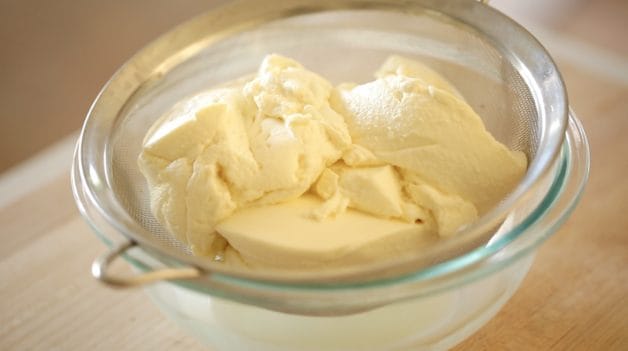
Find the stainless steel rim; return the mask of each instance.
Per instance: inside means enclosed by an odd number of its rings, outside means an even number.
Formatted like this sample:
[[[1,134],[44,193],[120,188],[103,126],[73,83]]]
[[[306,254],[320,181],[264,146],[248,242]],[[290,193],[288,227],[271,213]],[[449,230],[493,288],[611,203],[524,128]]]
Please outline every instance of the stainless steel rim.
[[[136,234],[144,228],[136,226],[116,203],[115,195],[105,186],[109,183],[107,167],[108,149],[103,154],[96,164],[87,161],[83,154],[96,151],[95,147],[101,143],[94,139],[93,130],[104,120],[115,125],[115,118],[124,108],[124,103],[127,98],[141,90],[143,85],[157,79],[169,69],[194,53],[193,45],[200,36],[204,46],[229,34],[265,21],[290,15],[342,9],[368,9],[399,10],[400,5],[404,11],[434,8],[466,24],[472,23],[480,29],[489,30],[489,26],[507,26],[510,30],[508,35],[516,34],[525,38],[525,45],[515,48],[523,51],[534,49],[536,55],[547,62],[553,73],[557,73],[555,66],[546,51],[527,31],[493,9],[473,1],[455,1],[448,3],[432,0],[409,2],[384,2],[371,0],[357,1],[321,1],[314,6],[309,1],[295,0],[262,5],[271,8],[276,5],[275,11],[259,10],[267,16],[248,18],[240,14],[240,21],[206,36],[208,23],[222,15],[233,14],[246,7],[260,7],[259,2],[241,2],[202,16],[175,29],[141,51],[119,70],[104,88],[90,109],[77,148],[76,165],[80,179],[85,185],[86,198],[106,220],[110,226],[152,254],[166,261],[183,263],[203,272],[216,272],[248,279],[287,282],[336,282],[344,280],[361,281],[373,276],[382,277],[381,273],[391,268],[386,266],[359,272],[337,272],[322,276],[302,274],[295,276],[263,275],[232,272],[205,260],[166,250],[161,246]],[[504,203],[468,229],[467,235],[486,232],[500,222],[511,207],[520,202],[526,201],[526,192],[533,187],[538,179],[544,176],[556,158],[563,140],[556,139],[544,146],[547,152],[543,160],[537,160],[536,167],[530,171],[522,183]],[[554,121],[553,129],[563,135],[566,127],[567,103],[562,81],[558,74],[556,79],[546,82],[549,89],[554,89],[559,96],[552,108],[558,110],[557,116],[563,116]],[[426,267],[416,262],[405,262],[405,272],[415,272]],[[492,39],[498,42],[508,42],[499,32],[492,31],[497,36]],[[462,6],[464,10],[456,10],[455,6]]]

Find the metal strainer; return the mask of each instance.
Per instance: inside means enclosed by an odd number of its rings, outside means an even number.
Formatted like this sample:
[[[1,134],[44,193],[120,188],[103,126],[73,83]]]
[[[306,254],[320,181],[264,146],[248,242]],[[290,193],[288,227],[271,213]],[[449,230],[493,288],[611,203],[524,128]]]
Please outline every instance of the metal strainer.
[[[557,170],[554,164],[564,140],[568,115],[567,98],[561,76],[546,51],[525,29],[494,9],[477,1],[455,0],[378,1],[372,0],[319,1],[290,0],[286,1],[241,1],[197,17],[164,35],[135,55],[112,77],[91,107],[77,146],[73,171],[75,196],[82,213],[105,240],[122,242],[94,263],[93,274],[107,283],[122,286],[135,285],[163,279],[181,279],[178,283],[199,290],[263,305],[281,298],[272,293],[287,287],[340,289],[400,280],[412,275],[416,280],[442,278],[444,265],[457,259],[456,270],[461,271],[489,258],[522,233],[521,228],[551,191]],[[239,271],[209,259],[192,256],[187,246],[170,235],[151,215],[147,185],[136,163],[144,134],[153,122],[178,101],[213,86],[254,72],[261,59],[268,53],[277,53],[291,57],[335,83],[367,81],[380,63],[390,54],[398,54],[423,61],[451,81],[483,120],[489,131],[500,141],[513,149],[525,152],[529,161],[528,173],[515,190],[496,207],[456,237],[442,242],[423,252],[400,257],[394,261],[324,272]],[[124,254],[144,271],[133,277],[116,277],[105,269],[116,256]]]

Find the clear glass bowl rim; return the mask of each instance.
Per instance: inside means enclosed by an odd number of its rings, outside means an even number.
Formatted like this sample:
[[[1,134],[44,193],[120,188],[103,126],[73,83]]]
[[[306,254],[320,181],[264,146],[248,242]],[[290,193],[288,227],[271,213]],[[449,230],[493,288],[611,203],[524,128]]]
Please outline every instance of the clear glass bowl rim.
[[[391,295],[387,298],[392,301],[407,297],[425,296],[472,282],[486,275],[504,268],[529,254],[554,233],[569,216],[576,206],[588,179],[590,164],[589,146],[583,127],[572,112],[566,139],[562,148],[552,185],[542,201],[520,225],[492,245],[479,248],[482,252],[471,252],[457,258],[426,269],[393,278],[362,283],[336,284],[309,284],[260,281],[225,275],[217,273],[210,275],[210,279],[221,287],[215,290],[212,284],[199,284],[194,280],[175,280],[170,282],[183,288],[207,294],[232,298],[250,290],[263,294],[277,292],[287,293],[294,292],[332,293],[362,290],[371,292],[392,287],[407,286],[406,290],[402,290],[395,296]],[[112,239],[102,231],[103,218],[95,218],[95,208],[89,204],[85,193],[81,191],[82,185],[77,167],[72,168],[72,186],[80,211],[97,236],[109,247],[113,244]],[[141,272],[149,272],[158,268],[132,255],[124,255],[125,260]],[[511,242],[531,232],[535,235],[532,241],[516,250],[508,250]],[[495,254],[507,254],[495,259]],[[151,254],[140,247],[143,254]]]
[[[226,275],[219,272],[211,274],[212,279],[221,280],[235,284],[252,284],[267,287],[291,287],[311,289],[330,288],[341,288],[378,285],[382,284],[386,285],[411,280],[428,280],[454,273],[488,258],[529,229],[528,227],[538,222],[540,217],[525,221],[513,231],[492,245],[482,247],[446,262],[412,273],[387,279],[362,283],[338,284],[316,284],[267,281],[242,277]],[[82,152],[83,145],[86,141],[85,131],[88,127],[89,117],[88,117],[77,146],[73,168],[73,187],[79,208],[97,233],[107,242],[106,235],[102,234],[101,224],[93,219],[94,211],[86,209],[92,206],[114,230],[128,236],[127,229],[113,218],[102,204],[103,199],[99,197],[95,187],[102,184],[94,184],[87,174],[91,171]],[[561,218],[565,218],[573,207],[586,181],[586,176],[581,181],[576,195],[570,195],[573,199],[573,203],[565,209]],[[344,7],[339,8],[352,8],[358,5],[371,4],[380,4],[376,1],[340,1]],[[545,208],[539,210],[541,214],[548,211],[560,192],[552,193],[556,198],[543,200],[542,204],[550,204]],[[588,174],[588,146],[586,142],[586,137],[583,137],[584,143],[579,146],[586,149],[586,163],[577,166],[587,168],[586,174]],[[148,270],[152,268],[141,262],[131,259],[132,263],[141,270]],[[569,163],[569,156],[557,158],[559,147],[556,152],[549,160],[553,161],[560,160]],[[109,86],[109,83],[97,98],[88,115],[91,116],[97,103]],[[511,24],[531,37],[529,33],[501,14],[503,20],[512,22]],[[549,56],[538,42],[532,38],[545,55]],[[78,191],[84,191],[88,196],[77,196]],[[569,147],[565,150],[563,145],[563,155],[570,153]],[[329,8],[338,9],[339,4],[335,4]],[[149,244],[147,252],[152,253],[152,249]],[[301,5],[303,1],[291,1]],[[576,127],[580,132],[585,136],[580,127]],[[479,4],[475,4],[471,6],[485,6]],[[490,8],[485,11],[496,11]],[[556,179],[554,186],[563,187],[556,184]],[[194,284],[184,284],[190,287]],[[423,1],[428,4],[432,1]],[[476,1],[466,1],[472,3]]]

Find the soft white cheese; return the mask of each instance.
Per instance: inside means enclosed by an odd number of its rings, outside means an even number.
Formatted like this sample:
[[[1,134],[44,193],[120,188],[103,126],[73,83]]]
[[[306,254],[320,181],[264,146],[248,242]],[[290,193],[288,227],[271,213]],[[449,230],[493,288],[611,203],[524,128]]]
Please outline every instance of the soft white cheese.
[[[525,155],[508,150],[486,131],[479,116],[466,104],[454,87],[437,73],[422,64],[397,56],[390,57],[376,73],[377,80],[361,85],[343,84],[335,88],[326,80],[292,60],[278,55],[269,55],[263,61],[256,75],[221,88],[202,93],[179,104],[154,124],[145,137],[138,165],[148,181],[153,214],[165,227],[199,254],[210,255],[224,248],[223,258],[249,266],[308,267],[362,262],[422,248],[437,233],[443,236],[453,235],[507,195],[521,178],[526,168]]]
[[[494,139],[484,126],[479,116],[463,101],[447,91],[428,86],[420,80],[401,75],[388,75],[374,81],[340,92],[340,97],[335,100],[335,107],[344,114],[354,143],[372,152],[378,159],[396,167],[399,172],[405,192],[416,204],[429,210],[434,214],[445,211],[444,208],[458,208],[462,209],[435,216],[442,234],[450,235],[461,225],[473,221],[479,213],[484,213],[507,195],[522,177],[526,169],[526,157],[521,153],[512,151]]]
[[[305,193],[328,165],[338,161],[351,142],[343,117],[331,109],[328,102],[332,87],[326,80],[304,68],[295,61],[272,54],[264,60],[257,75],[243,86],[238,86],[206,92],[178,105],[169,113],[157,121],[145,137],[143,150],[139,158],[140,169],[148,180],[153,212],[159,221],[180,239],[186,241],[197,253],[206,253],[213,239],[216,224],[233,214],[238,208],[289,201]]]

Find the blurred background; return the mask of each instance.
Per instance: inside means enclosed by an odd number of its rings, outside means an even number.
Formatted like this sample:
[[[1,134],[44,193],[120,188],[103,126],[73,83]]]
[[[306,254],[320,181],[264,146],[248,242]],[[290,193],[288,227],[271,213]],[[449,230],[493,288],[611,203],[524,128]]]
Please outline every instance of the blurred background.
[[[195,0],[175,1],[161,0],[110,1],[32,0],[0,0],[0,151],[0,174],[56,142],[73,140],[93,99],[107,80],[123,62],[144,45],[176,24],[218,5],[226,1]],[[552,53],[559,55],[569,54],[574,59],[588,59],[594,67],[596,57],[602,57],[598,65],[605,66],[607,62],[614,62],[619,69],[628,67],[628,0],[526,0],[492,0],[491,4],[522,23],[541,39]],[[578,50],[587,51],[586,58],[578,58]],[[598,67],[607,74],[613,75],[608,67]],[[628,72],[615,72],[623,79]],[[597,56],[590,59],[589,52],[595,52]]]
[[[72,149],[82,123],[92,101],[115,70],[137,50],[178,23],[226,2],[207,0],[0,0],[0,241],[0,350],[55,350],[90,349],[85,342],[100,350],[201,350],[200,345],[161,316],[140,290],[113,293],[99,285],[87,274],[90,261],[105,249],[79,218],[71,197],[69,175]],[[628,0],[490,0],[490,4],[520,22],[544,44],[556,61],[567,86],[570,103],[584,124],[591,145],[592,171],[582,202],[561,230],[544,245],[522,288],[491,322],[455,350],[521,349],[544,350],[626,350],[628,339],[628,280],[624,279],[628,268],[626,200],[628,196],[628,35]]]

